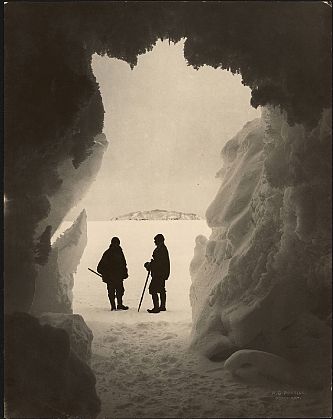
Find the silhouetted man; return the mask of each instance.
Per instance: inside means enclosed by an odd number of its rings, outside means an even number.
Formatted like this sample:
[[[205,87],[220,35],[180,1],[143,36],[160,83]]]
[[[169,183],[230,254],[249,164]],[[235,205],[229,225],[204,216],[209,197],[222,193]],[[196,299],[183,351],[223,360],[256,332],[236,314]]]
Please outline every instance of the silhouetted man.
[[[169,257],[168,250],[164,243],[164,236],[161,234],[159,234],[154,237],[154,241],[156,246],[152,256],[151,262],[146,262],[144,265],[146,269],[151,271],[151,275],[152,277],[149,288],[149,293],[151,294],[153,302],[153,308],[146,310],[150,313],[158,313],[161,311],[166,311],[166,297],[165,282],[168,278],[170,274],[170,262]],[[158,294],[160,294],[160,303],[159,299]]]
[[[128,310],[127,306],[123,305],[122,299],[124,292],[123,280],[128,277],[127,264],[121,247],[120,246],[120,241],[118,237],[113,237],[109,248],[104,253],[97,267],[97,271],[102,275],[103,282],[107,284],[108,295],[111,306],[111,311],[116,310],[115,295],[117,299],[117,310]]]

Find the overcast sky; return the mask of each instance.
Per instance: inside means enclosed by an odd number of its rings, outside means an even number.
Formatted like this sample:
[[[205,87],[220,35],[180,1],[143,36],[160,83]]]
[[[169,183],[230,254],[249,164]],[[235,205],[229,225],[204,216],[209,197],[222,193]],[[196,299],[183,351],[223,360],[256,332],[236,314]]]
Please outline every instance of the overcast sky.
[[[183,54],[183,41],[175,45],[160,41],[151,52],[139,57],[138,64],[132,71],[124,61],[93,55],[93,70],[100,87],[105,110],[104,132],[109,142],[98,177],[85,197],[68,215],[68,219],[77,216],[82,208],[86,208],[89,220],[107,220],[115,216],[138,210],[162,209],[196,213],[202,216],[218,190],[219,182],[214,176],[221,166],[220,153],[224,143],[239,131],[246,122],[259,116],[260,112],[250,107],[250,89],[241,85],[241,76],[234,76],[226,71],[216,70],[206,66],[197,70],[187,66]]]

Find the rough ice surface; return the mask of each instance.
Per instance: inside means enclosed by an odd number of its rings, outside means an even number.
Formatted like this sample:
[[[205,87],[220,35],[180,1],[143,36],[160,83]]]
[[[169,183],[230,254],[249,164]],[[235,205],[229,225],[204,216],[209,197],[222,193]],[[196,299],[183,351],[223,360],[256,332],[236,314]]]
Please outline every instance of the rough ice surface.
[[[53,234],[55,232],[69,211],[77,204],[81,201],[89,189],[91,185],[95,180],[101,166],[104,153],[108,147],[108,142],[104,133],[100,133],[95,136],[92,148],[89,156],[76,168],[73,165],[72,159],[69,158],[63,161],[61,165],[56,169],[61,180],[61,184],[58,190],[52,195],[48,197],[50,208],[48,216],[41,220],[38,225],[35,232],[36,237],[42,233],[47,225],[51,225]]]
[[[331,292],[330,269],[331,265],[330,160],[330,150],[331,124],[329,111],[324,111],[319,125],[310,131],[299,125],[289,126],[284,115],[277,108],[263,108],[262,117],[246,124],[242,130],[226,144],[222,151],[223,168],[217,175],[223,179],[216,197],[205,214],[212,233],[207,243],[202,237],[196,245],[195,256],[191,265],[192,285],[190,293],[193,317],[192,347],[214,360],[223,360],[239,349],[253,349],[267,352],[284,357],[295,364],[295,375],[316,385],[329,380],[328,374],[322,373],[330,364],[330,330],[328,324],[331,311],[330,298]]]
[[[41,325],[37,319],[26,313],[14,313],[5,317],[6,338],[5,343],[5,357],[6,367],[5,372],[6,400],[6,418],[34,418],[77,417],[96,418],[100,410],[100,401],[96,393],[95,386],[96,382],[95,377],[90,367],[78,357],[76,353],[71,349],[70,338],[64,329],[51,326],[47,324]]]
[[[87,325],[81,315],[77,314],[49,313],[44,313],[39,319],[40,324],[43,325],[47,324],[54,327],[63,329],[68,333],[70,342],[70,347],[81,360],[89,364],[91,359],[91,348],[93,337],[93,333]]]
[[[73,299],[74,274],[78,266],[87,243],[87,217],[84,209],[72,225],[54,242],[48,259],[48,263],[40,268],[36,282],[36,286],[34,298],[31,310],[33,314],[38,314],[46,312],[63,313],[73,313],[72,305]]]

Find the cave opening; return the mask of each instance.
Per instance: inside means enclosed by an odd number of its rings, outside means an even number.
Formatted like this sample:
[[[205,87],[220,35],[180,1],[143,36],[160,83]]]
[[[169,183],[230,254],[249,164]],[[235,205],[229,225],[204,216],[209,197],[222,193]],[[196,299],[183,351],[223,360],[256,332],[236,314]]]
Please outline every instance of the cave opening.
[[[331,106],[331,16],[323,2],[276,2],[71,2],[64,6],[59,2],[13,3],[6,6],[6,68],[5,186],[6,200],[5,309],[8,314],[6,344],[6,387],[9,417],[52,417],[56,414],[95,417],[101,410],[96,391],[102,400],[102,414],[109,417],[182,417],[241,416],[258,414],[257,408],[261,403],[263,416],[275,416],[283,410],[285,416],[329,416],[325,403],[307,397],[293,409],[270,398],[257,387],[239,387],[221,370],[211,368],[208,374],[201,370],[198,354],[204,355],[208,367],[212,348],[222,357],[236,354],[230,370],[247,362],[238,354],[251,343],[255,350],[280,354],[288,360],[300,360],[309,376],[300,380],[323,378],[324,388],[330,390],[325,367],[329,366],[328,317],[318,317],[312,301],[321,306],[321,294],[329,295],[328,277],[331,243],[326,236],[331,231],[329,182],[331,123],[323,111]],[[58,318],[75,321],[67,294],[58,295],[58,286],[66,276],[56,263],[67,257],[61,246],[50,249],[50,237],[99,168],[106,145],[103,129],[103,106],[90,66],[91,54],[98,53],[121,58],[135,68],[138,56],[151,48],[159,38],[177,40],[186,37],[184,56],[194,69],[207,65],[240,73],[246,86],[251,88],[253,106],[278,106],[285,114],[271,113],[269,120],[269,145],[265,163],[266,184],[257,188],[256,202],[252,212],[258,223],[258,231],[247,254],[236,255],[226,286],[212,289],[209,307],[197,320],[192,348],[198,352],[184,355],[182,335],[188,325],[181,326],[177,332],[161,319],[154,329],[143,322],[134,325],[106,322],[101,329],[95,321],[93,351],[91,358],[91,337],[83,320],[65,332],[59,330]],[[205,264],[202,278],[210,287],[214,262],[222,262],[227,252],[217,233],[209,242],[210,260]],[[211,207],[216,223],[223,221],[229,210],[239,206],[238,193],[223,200],[223,192]],[[278,295],[270,293],[272,305],[267,316],[267,305],[256,302],[258,277],[260,290],[279,278]],[[230,315],[223,310],[230,299],[255,305],[255,312],[237,307]],[[39,315],[32,310],[38,288],[43,281],[45,294],[40,293]],[[267,277],[265,269],[276,255],[280,262]],[[229,283],[236,286],[249,285],[241,297]],[[250,340],[262,325],[266,325],[258,339]],[[294,320],[289,331],[282,326],[290,323],[291,316]],[[305,304],[308,291],[312,297],[311,304]],[[235,227],[233,238],[241,244]],[[272,240],[273,252],[265,253]],[[39,324],[41,313],[47,326]],[[263,255],[256,257],[258,249],[263,249]],[[320,340],[314,330],[319,330],[322,335]],[[89,362],[98,382],[88,367]],[[80,223],[87,214],[81,213]],[[74,245],[78,237],[72,234]]]
[[[180,380],[186,382],[189,371],[198,369],[186,361],[192,322],[190,291],[191,283],[190,268],[197,237],[210,237],[211,231],[205,218],[206,209],[218,191],[221,180],[217,175],[222,163],[220,154],[224,144],[240,131],[245,123],[260,116],[260,111],[250,106],[250,89],[242,85],[241,76],[206,66],[197,70],[187,65],[183,55],[184,39],[176,44],[159,41],[151,51],[139,57],[137,65],[132,71],[125,61],[94,55],[92,61],[92,69],[98,83],[105,111],[103,132],[109,143],[96,178],[83,198],[67,215],[60,228],[60,232],[69,227],[85,210],[87,219],[87,243],[74,277],[73,300],[73,312],[82,315],[94,336],[92,343],[92,367],[98,378],[98,390],[103,403],[103,411],[108,414],[127,402],[120,387],[116,392],[117,406],[111,406],[100,379],[100,361],[117,363],[120,367],[113,370],[113,380],[129,382],[133,376],[133,393],[139,393],[141,375],[152,383],[155,379],[151,365],[159,363],[166,377],[176,374]],[[142,264],[149,259],[154,249],[153,237],[161,232],[165,237],[171,264],[171,274],[166,284],[167,294],[167,311],[156,315],[148,314],[147,309],[153,305],[147,288],[140,313],[136,311],[147,274]],[[105,284],[87,268],[95,269],[112,236],[118,236],[127,261],[129,278],[124,281],[125,290],[124,303],[130,307],[128,311],[111,312]],[[186,219],[145,219],[153,214],[155,209],[165,210],[169,216],[174,214],[195,217]],[[139,218],[131,219],[125,215],[140,212]],[[161,402],[161,411],[168,405]],[[121,376],[124,368],[127,372],[126,377]],[[126,406],[126,412],[131,412],[131,406]]]
[[[250,106],[250,89],[242,85],[240,76],[206,66],[197,70],[188,66],[183,55],[184,39],[175,44],[160,40],[151,51],[139,57],[137,66],[131,70],[126,62],[95,54],[92,58],[92,69],[98,83],[105,111],[103,132],[109,142],[96,178],[86,195],[67,215],[59,231],[66,229],[84,209],[87,214],[87,245],[75,275],[73,294],[73,311],[83,315],[86,320],[121,321],[137,321],[148,320],[146,309],[152,305],[150,295],[146,292],[140,314],[136,313],[146,276],[143,264],[149,260],[154,249],[153,237],[160,232],[165,236],[171,262],[171,275],[167,283],[168,311],[163,317],[167,322],[182,318],[191,321],[190,288],[191,281],[189,269],[196,237],[202,235],[209,237],[211,231],[205,220],[205,211],[217,192],[220,181],[216,175],[221,165],[220,152],[225,142],[238,132],[246,122],[260,116],[260,111]],[[98,262],[113,236],[119,237],[127,262],[129,277],[124,283],[125,289],[124,301],[130,306],[129,312],[110,316],[106,285],[87,268],[96,269]]]

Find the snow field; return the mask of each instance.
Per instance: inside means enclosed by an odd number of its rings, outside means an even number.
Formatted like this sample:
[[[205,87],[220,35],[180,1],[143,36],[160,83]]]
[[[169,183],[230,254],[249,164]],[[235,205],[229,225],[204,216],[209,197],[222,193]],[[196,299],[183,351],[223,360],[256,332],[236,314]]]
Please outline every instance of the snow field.
[[[188,350],[190,323],[160,320],[152,322],[123,323],[87,322],[94,332],[92,367],[96,375],[97,383],[97,391],[102,401],[102,410],[98,418],[176,418],[287,417],[314,417],[323,411],[322,392],[306,393],[300,389],[285,385],[274,384],[263,380],[260,384],[258,379],[250,385],[235,378],[223,368],[223,363],[215,363]]]
[[[155,321],[154,316],[145,311],[152,306],[151,298],[148,292],[149,280],[147,286],[144,299],[139,314],[137,310],[147,275],[147,272],[143,266],[144,262],[149,261],[155,247],[153,239],[156,234],[163,233],[169,252],[171,267],[171,275],[166,283],[167,295],[167,312],[158,314],[155,318],[171,321],[175,319],[180,320],[191,321],[191,310],[189,298],[190,278],[189,267],[193,254],[195,239],[199,234],[210,235],[210,230],[205,221],[126,221],[88,222],[88,243],[75,276],[73,307],[75,312],[83,315],[86,320],[96,320],[129,322],[144,321]],[[108,247],[113,236],[119,237],[127,263],[129,278],[124,281],[125,293],[123,302],[131,308],[126,312],[115,312],[109,313],[110,306],[108,300],[106,286],[99,277],[88,271],[88,267],[95,270],[103,253]]]

